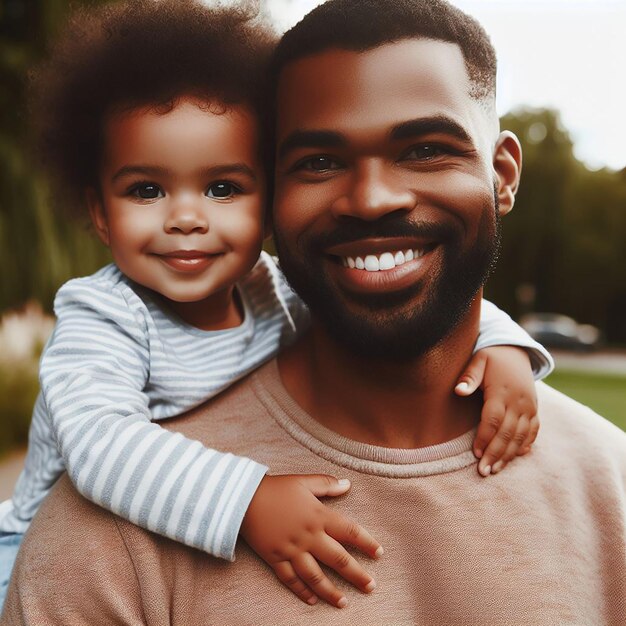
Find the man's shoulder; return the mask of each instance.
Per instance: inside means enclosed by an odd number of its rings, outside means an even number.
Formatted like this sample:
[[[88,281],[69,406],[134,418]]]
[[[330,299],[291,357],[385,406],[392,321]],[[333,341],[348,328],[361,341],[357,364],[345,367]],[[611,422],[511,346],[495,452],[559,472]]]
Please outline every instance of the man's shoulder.
[[[44,502],[34,519],[21,547],[13,572],[6,600],[2,624],[54,624],[67,623],[67,616],[73,614],[80,623],[98,624],[102,623],[102,615],[108,615],[113,623],[140,623],[142,619],[139,588],[131,559],[115,516],[85,499],[75,490],[67,476],[63,475]],[[117,603],[119,597],[132,598],[135,602]],[[84,601],[83,591],[89,589],[89,602]]]
[[[541,429],[540,433],[550,440],[550,444],[554,449],[571,455],[589,465],[602,459],[616,462],[626,471],[626,433],[590,408],[543,383],[537,383]]]

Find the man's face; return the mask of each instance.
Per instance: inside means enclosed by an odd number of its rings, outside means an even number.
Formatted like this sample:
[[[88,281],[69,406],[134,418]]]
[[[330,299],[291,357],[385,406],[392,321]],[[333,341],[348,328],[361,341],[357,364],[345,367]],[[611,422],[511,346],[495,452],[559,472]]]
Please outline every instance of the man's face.
[[[417,39],[388,44],[365,52],[330,50],[291,63],[282,71],[278,92],[276,192],[274,210],[275,236],[283,270],[292,285],[335,339],[361,354],[398,359],[418,356],[445,336],[463,316],[487,276],[497,254],[499,229],[496,174],[491,157],[498,130],[486,106],[469,97],[470,84],[461,51],[455,44]]]

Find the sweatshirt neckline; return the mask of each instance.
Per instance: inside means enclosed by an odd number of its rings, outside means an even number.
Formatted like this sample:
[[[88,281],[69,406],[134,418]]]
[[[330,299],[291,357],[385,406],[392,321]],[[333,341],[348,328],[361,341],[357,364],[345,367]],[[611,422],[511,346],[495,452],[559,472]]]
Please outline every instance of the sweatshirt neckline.
[[[476,432],[475,428],[450,441],[435,445],[411,449],[388,448],[364,443],[349,439],[338,434],[322,425],[304,411],[288,393],[282,384],[276,358],[253,374],[252,383],[256,395],[279,425],[293,438],[314,453],[333,463],[359,472],[391,477],[419,477],[447,473],[467,467],[477,462],[472,451],[472,445]]]

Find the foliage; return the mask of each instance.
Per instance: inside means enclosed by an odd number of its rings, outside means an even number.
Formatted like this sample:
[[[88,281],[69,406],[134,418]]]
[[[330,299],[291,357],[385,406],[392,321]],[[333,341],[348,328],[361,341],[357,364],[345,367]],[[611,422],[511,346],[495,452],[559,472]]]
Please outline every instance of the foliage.
[[[0,170],[0,263],[2,278],[0,282],[0,311],[21,305],[34,297],[50,309],[54,294],[60,285],[73,276],[91,272],[108,261],[108,255],[87,230],[84,224],[69,223],[63,217],[52,212],[45,182],[35,166],[36,157],[27,149],[29,138],[25,98],[27,70],[44,55],[45,44],[63,21],[68,11],[68,2],[18,1],[3,4],[0,10]]]
[[[524,157],[522,180],[513,212],[503,219],[503,249],[498,269],[490,281],[488,294],[505,309],[517,316],[525,312],[524,303],[517,298],[519,285],[528,285],[535,294],[534,302],[527,302],[526,307],[537,311],[566,313],[579,321],[595,324],[604,330],[609,341],[626,343],[626,171],[616,172],[608,170],[590,171],[574,157],[572,140],[560,124],[558,113],[547,110],[523,110],[504,116],[501,127],[514,131],[522,142]]]
[[[19,445],[24,445],[26,441],[34,403],[39,389],[38,376],[38,363],[40,354],[54,326],[53,318],[43,313],[39,304],[32,302],[21,310],[5,313],[0,321],[0,455],[5,452]]]
[[[26,442],[34,404],[39,389],[37,375],[37,368],[19,367],[8,367],[0,364],[0,456],[13,449],[24,446]]]

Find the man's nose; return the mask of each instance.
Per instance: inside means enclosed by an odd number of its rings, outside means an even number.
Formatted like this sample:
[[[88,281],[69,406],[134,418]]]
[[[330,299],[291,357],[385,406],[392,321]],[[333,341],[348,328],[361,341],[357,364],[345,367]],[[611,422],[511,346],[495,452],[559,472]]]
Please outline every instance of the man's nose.
[[[196,233],[203,234],[209,231],[209,225],[207,211],[201,198],[188,197],[173,198],[164,225],[164,230],[169,234],[187,234]]]
[[[410,211],[414,208],[416,200],[413,193],[402,184],[402,180],[391,170],[393,166],[378,161],[365,163],[355,168],[347,193],[336,200],[333,206],[334,217],[345,217],[349,216],[369,221],[374,221],[392,212],[399,211]]]

